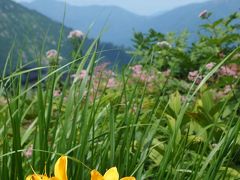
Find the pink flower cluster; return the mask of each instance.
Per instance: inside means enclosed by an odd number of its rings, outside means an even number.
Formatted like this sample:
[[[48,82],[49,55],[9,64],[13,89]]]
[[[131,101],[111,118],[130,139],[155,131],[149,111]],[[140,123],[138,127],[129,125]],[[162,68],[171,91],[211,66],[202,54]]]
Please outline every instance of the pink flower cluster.
[[[203,77],[204,76],[200,75],[198,71],[191,71],[190,73],[189,71],[188,78],[190,81],[195,81],[196,84],[198,84],[202,81]]]
[[[111,64],[109,62],[105,62],[101,64],[96,66],[94,70],[95,74],[98,74],[104,72],[109,64]]]
[[[223,66],[220,68],[219,74],[222,76],[230,76],[237,77],[239,74],[239,66],[236,64],[231,64]]]
[[[151,74],[149,74],[144,70],[142,69],[142,65],[136,65],[132,67],[129,68],[132,70],[132,77],[135,79],[139,80],[143,82],[151,82],[155,79],[155,75]]]
[[[217,63],[211,62],[205,65],[205,66],[207,70],[211,70],[216,64]]]
[[[53,49],[49,50],[46,52],[46,57],[49,59],[53,59],[57,58],[58,54],[57,50]]]
[[[231,64],[225,65],[221,67],[220,68],[214,76],[211,77],[212,81],[217,80],[215,79],[224,76],[231,76],[235,78],[237,78],[240,74],[240,66],[238,64],[234,64],[235,63]],[[199,84],[202,80],[203,78],[203,74],[200,74],[199,71],[195,70],[188,73],[188,80],[193,81],[197,84]],[[209,63],[205,65],[205,67],[206,70],[212,70],[216,63],[212,62]]]
[[[111,70],[106,69],[107,67],[110,63],[106,62],[95,67],[94,72],[94,77],[93,84],[95,90],[99,85],[107,86],[105,87],[110,88],[116,88],[118,86],[118,82],[115,77],[116,76],[114,72]]]
[[[55,97],[57,97],[61,96],[61,91],[59,90],[55,90],[53,93],[54,98]]]
[[[87,74],[87,70],[80,70],[82,71],[78,74],[74,74],[70,76],[75,79],[74,80],[74,81],[81,80],[82,80],[86,77],[88,73]]]
[[[129,68],[133,71],[133,73],[140,74],[142,73],[142,65],[136,65],[132,67]]]
[[[30,158],[32,156],[33,150],[33,145],[31,144],[23,153],[23,154],[26,158]]]
[[[82,31],[78,30],[74,30],[70,32],[68,36],[69,39],[82,39],[85,35]]]
[[[55,65],[59,62],[56,60],[60,60],[64,59],[60,56],[59,55],[57,51],[58,50],[52,49],[50,51],[49,49],[46,53],[46,56],[48,60],[50,65]]]
[[[240,69],[239,65],[235,64],[228,64],[230,65],[225,65],[220,68],[218,72],[218,75],[221,76],[230,76],[237,77],[239,75],[239,71]],[[207,64],[206,63],[205,67],[207,70],[211,70],[216,64],[217,63],[211,62]]]
[[[199,18],[203,19],[207,19],[209,16],[210,15],[208,11],[206,10],[202,10],[204,11],[200,12],[198,16],[199,16]]]
[[[115,78],[113,77],[108,79],[106,87],[109,88],[115,88],[117,86],[117,82]]]

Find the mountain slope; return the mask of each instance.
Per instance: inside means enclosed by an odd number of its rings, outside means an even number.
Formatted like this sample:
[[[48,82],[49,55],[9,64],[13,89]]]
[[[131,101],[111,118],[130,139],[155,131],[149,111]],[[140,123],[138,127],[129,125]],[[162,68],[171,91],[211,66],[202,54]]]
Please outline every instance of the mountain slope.
[[[42,53],[45,55],[45,52],[50,49],[57,49],[58,40],[60,35],[61,23],[57,23],[43,15],[33,10],[30,10],[23,6],[9,0],[0,0],[0,67],[3,67],[8,53],[14,43],[14,59],[16,59],[18,55],[22,56],[24,61],[28,62],[41,53],[41,49],[43,49]],[[62,41],[60,55],[68,59],[72,48],[70,42],[67,38],[68,33],[72,30],[70,28],[64,27],[63,37]],[[113,51],[103,52],[102,55],[109,61],[114,61],[118,57],[122,60],[122,64],[128,62],[129,57],[122,49],[117,51]],[[108,43],[101,43],[99,49],[115,49],[120,48]],[[94,40],[88,39],[86,42],[86,47]]]
[[[41,43],[38,42],[44,42],[44,38],[47,30],[48,30],[48,38],[46,42],[46,48],[56,48],[56,41],[58,38],[61,25],[48,20],[49,19],[41,15],[34,11],[30,11],[23,7],[15,3],[8,0],[0,0],[0,20],[1,18],[0,25],[0,58],[1,68],[4,63],[8,52],[13,44],[15,44],[15,56],[17,56],[16,53],[20,53],[20,48],[21,48],[26,60],[29,56],[33,57],[35,49],[41,49]]]
[[[149,21],[150,26],[158,30],[163,32],[176,31],[182,31],[183,29],[187,29],[191,32],[195,31],[203,22],[198,16],[200,12],[206,9],[208,11],[213,13],[213,14],[210,19],[213,20],[224,17],[236,11],[238,11],[239,6],[240,8],[239,0],[213,0],[206,2],[187,5],[170,11],[162,15],[152,18],[150,23]]]
[[[239,0],[211,0],[207,2],[192,4],[175,9],[160,15],[147,17],[136,15],[118,7],[108,6],[90,6],[84,7],[69,5],[66,6],[66,19],[65,23],[70,27],[78,28],[86,31],[92,22],[96,22],[93,29],[91,30],[91,34],[94,38],[107,22],[107,30],[108,29],[103,38],[106,41],[113,42],[118,44],[131,45],[131,40],[133,32],[136,31],[146,32],[150,28],[154,28],[164,33],[172,31],[178,32],[187,28],[190,32],[195,31],[198,25],[203,22],[198,18],[198,14],[203,10],[206,9],[213,12],[213,17],[214,19],[226,16],[235,11],[238,11],[239,5]],[[36,10],[55,20],[61,21],[64,10],[64,3],[54,0],[50,1],[52,2],[47,4],[47,0],[36,0],[33,2],[23,4],[27,7]]]
[[[81,6],[66,5],[66,17],[65,23],[67,26],[80,29],[86,32],[89,28],[92,23],[94,23],[93,29],[91,29],[90,34],[91,37],[96,37],[105,26],[106,31],[103,35],[103,40],[109,42],[120,44],[128,45],[131,43],[131,39],[134,29],[139,30],[139,31],[143,29],[144,22],[148,21],[149,18],[147,17],[136,15],[121,8],[113,6],[86,6],[80,7]],[[62,17],[64,13],[65,6],[64,2],[60,2],[58,1],[52,0],[50,4],[47,0],[36,0],[30,3],[23,3],[23,5],[31,9],[34,9],[57,21],[61,21]]]

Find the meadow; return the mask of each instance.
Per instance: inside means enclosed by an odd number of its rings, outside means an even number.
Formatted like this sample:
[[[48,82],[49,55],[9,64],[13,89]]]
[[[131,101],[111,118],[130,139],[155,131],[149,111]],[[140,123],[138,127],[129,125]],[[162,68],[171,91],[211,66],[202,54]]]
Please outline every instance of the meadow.
[[[53,179],[64,180],[68,179],[117,180],[121,177],[130,180],[134,177],[138,180],[183,179],[240,179],[240,173],[240,109],[239,92],[240,62],[240,25],[240,13],[236,12],[227,17],[211,22],[211,12],[203,11],[199,16],[203,21],[203,25],[199,27],[198,38],[195,42],[189,42],[188,38],[189,32],[184,31],[180,34],[173,33],[163,34],[152,29],[146,35],[140,32],[133,35],[134,49],[128,52],[133,56],[130,63],[124,67],[118,68],[116,64],[102,61],[99,45],[100,37],[95,39],[86,51],[82,51],[87,35],[78,30],[72,31],[68,37],[72,44],[71,60],[66,61],[61,55],[61,35],[56,50],[47,50],[43,47],[34,61],[38,66],[31,69],[24,69],[25,65],[18,57],[17,68],[12,68],[11,50],[1,74],[0,88],[0,179],[9,180],[38,179]],[[37,73],[37,81],[30,81],[32,72]],[[112,170],[102,176],[108,169]]]

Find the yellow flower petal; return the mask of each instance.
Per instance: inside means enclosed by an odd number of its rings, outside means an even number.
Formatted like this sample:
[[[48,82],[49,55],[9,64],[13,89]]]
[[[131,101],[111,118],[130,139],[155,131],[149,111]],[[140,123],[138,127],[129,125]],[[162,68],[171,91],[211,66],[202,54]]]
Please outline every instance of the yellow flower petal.
[[[43,175],[33,174],[35,175],[31,175],[27,176],[26,180],[48,180],[48,177]]]
[[[57,161],[55,165],[54,172],[55,178],[59,180],[65,180],[69,179],[67,177],[67,156],[61,156]]]
[[[91,173],[91,180],[104,180],[103,176],[96,170],[92,170]]]
[[[135,177],[123,177],[125,178],[121,178],[120,180],[136,180]]]
[[[119,180],[119,175],[116,167],[113,167],[109,169],[104,175],[104,180]]]

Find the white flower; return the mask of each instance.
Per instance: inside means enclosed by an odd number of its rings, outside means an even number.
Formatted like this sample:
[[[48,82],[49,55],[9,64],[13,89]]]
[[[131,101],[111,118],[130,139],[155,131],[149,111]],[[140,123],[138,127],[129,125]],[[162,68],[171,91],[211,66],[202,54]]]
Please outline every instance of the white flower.
[[[58,62],[58,60],[62,60],[63,59],[58,53],[55,49],[50,49],[52,50],[48,50],[46,53],[46,56],[48,60],[48,63],[51,65],[56,65]]]
[[[172,45],[166,41],[160,41],[162,42],[157,42],[157,45],[161,48],[172,48]]]
[[[46,53],[46,57],[49,59],[57,58],[58,54],[58,52],[54,49],[50,49],[52,50],[48,50]]]
[[[198,18],[206,19],[210,16],[210,12],[209,14],[207,10],[202,10],[204,11],[200,12],[198,16],[200,17]]]
[[[68,36],[69,39],[82,39],[85,35],[82,31],[78,30],[74,30],[70,32]]]

